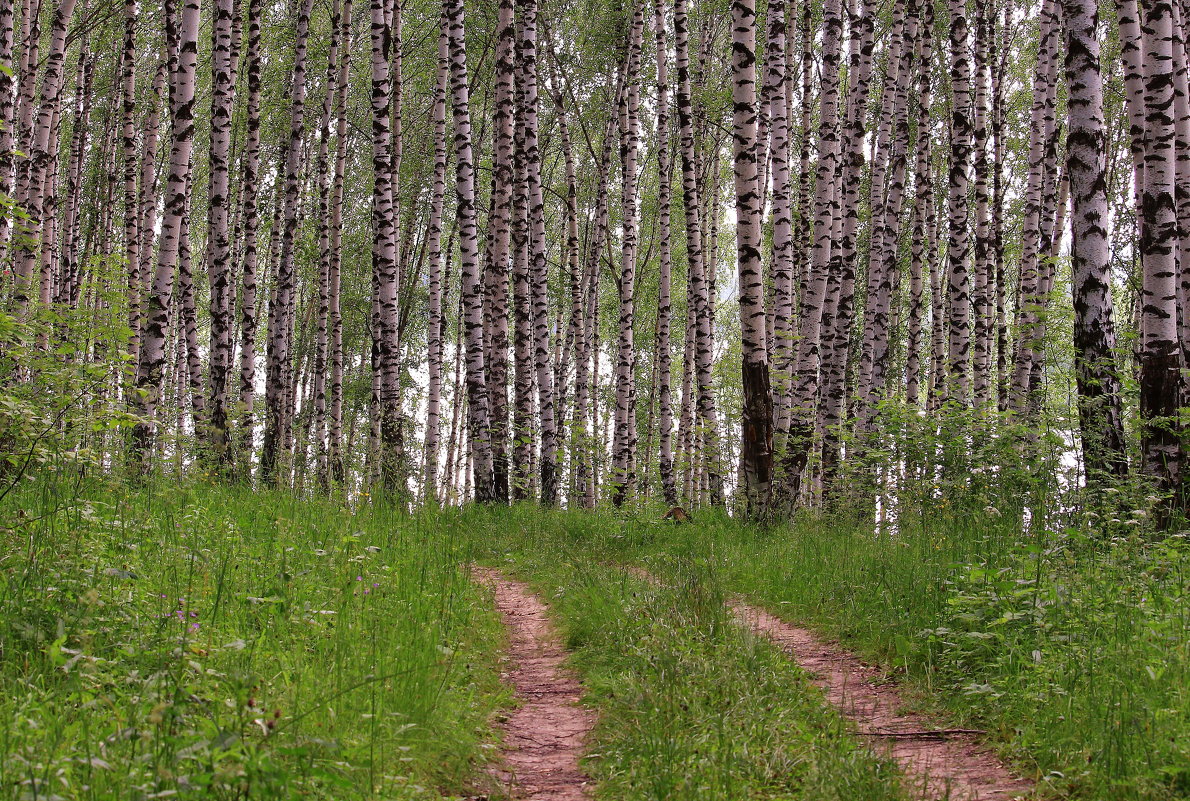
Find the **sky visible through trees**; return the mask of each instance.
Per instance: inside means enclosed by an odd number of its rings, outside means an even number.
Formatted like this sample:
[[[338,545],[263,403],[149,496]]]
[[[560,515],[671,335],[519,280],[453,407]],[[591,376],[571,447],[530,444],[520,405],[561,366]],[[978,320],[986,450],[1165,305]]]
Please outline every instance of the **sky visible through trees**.
[[[1178,0],[1152,2],[852,0],[541,4],[536,0],[490,2],[191,0],[182,3],[9,0],[0,5],[0,229],[8,379],[35,398],[71,397],[59,436],[107,470],[204,472],[232,481],[316,491],[380,492],[402,504],[531,501],[578,508],[659,500],[669,506],[720,505],[762,521],[851,499],[875,513],[909,486],[986,465],[993,473],[1017,467],[1091,488],[1136,480],[1162,497],[1165,517],[1183,508],[1181,409],[1190,386],[1190,93],[1186,9]],[[88,379],[54,383],[63,365]]]

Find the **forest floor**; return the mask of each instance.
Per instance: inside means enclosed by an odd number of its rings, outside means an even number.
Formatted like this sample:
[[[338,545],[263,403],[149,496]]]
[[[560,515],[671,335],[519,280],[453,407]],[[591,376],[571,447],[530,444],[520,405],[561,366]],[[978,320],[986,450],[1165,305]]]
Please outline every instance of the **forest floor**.
[[[419,799],[785,799],[849,801],[1026,797],[1163,801],[1190,797],[1190,549],[1182,538],[1147,534],[1089,542],[1070,532],[1028,537],[1007,521],[927,514],[892,538],[839,519],[801,519],[782,529],[751,529],[721,515],[697,512],[694,525],[663,524],[654,510],[584,514],[521,507],[403,515],[369,503],[346,515],[337,503],[195,483],[128,489],[117,485],[73,486],[51,477],[29,482],[0,505],[0,721],[0,799],[214,798]]]

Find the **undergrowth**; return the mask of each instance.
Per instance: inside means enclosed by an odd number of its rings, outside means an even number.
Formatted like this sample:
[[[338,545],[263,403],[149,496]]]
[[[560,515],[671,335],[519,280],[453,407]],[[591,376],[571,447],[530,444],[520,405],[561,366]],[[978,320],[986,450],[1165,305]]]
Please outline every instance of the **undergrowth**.
[[[5,498],[0,559],[0,796],[20,799],[276,798],[435,798],[469,789],[491,746],[487,723],[493,709],[507,700],[494,662],[501,635],[498,620],[458,566],[464,556],[435,526],[367,506],[354,514],[329,501],[299,501],[289,494],[163,483],[132,491],[105,485],[64,488],[45,475]]]
[[[625,520],[606,515],[583,519],[568,516],[538,527],[560,549],[646,567],[656,575],[666,575],[675,562],[698,560],[727,592],[738,593],[789,620],[821,631],[901,676],[919,708],[944,712],[954,724],[978,726],[1023,774],[1037,778],[1043,794],[1082,799],[1166,801],[1190,797],[1190,545],[1183,534],[1165,535],[1130,526],[1109,537],[1092,528],[1022,534],[1019,523],[989,511],[954,509],[907,518],[899,530],[876,535],[871,526],[836,518],[803,517],[791,524],[764,529],[746,526],[714,512],[696,511],[694,525],[670,525],[649,513]]]
[[[596,552],[575,547],[589,527],[608,521],[576,515],[544,515],[530,508],[465,514],[456,523],[489,549],[489,562],[530,582],[549,601],[588,693],[586,700],[598,709],[599,721],[589,743],[588,768],[597,782],[596,796],[608,799],[783,799],[876,801],[903,798],[896,768],[876,758],[850,734],[848,725],[825,705],[805,673],[766,640],[757,638],[730,622],[719,581],[707,565],[698,560],[681,561],[670,586],[657,586],[600,559]]]

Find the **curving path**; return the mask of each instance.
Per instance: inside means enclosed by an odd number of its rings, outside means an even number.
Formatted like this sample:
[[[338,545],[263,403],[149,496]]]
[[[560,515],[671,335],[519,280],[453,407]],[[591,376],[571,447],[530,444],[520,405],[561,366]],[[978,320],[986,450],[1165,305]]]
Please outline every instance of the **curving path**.
[[[585,739],[594,722],[594,713],[580,706],[581,686],[563,667],[566,652],[548,617],[546,604],[525,585],[489,568],[472,567],[472,578],[491,590],[497,608],[509,633],[508,664],[501,677],[514,689],[518,705],[500,725],[503,733],[503,764],[493,774],[512,798],[528,801],[583,801],[590,797],[587,791],[588,778],[578,766]]]
[[[923,715],[905,711],[902,697],[894,686],[881,682],[879,672],[850,653],[804,629],[790,625],[765,610],[736,601],[731,606],[738,621],[760,635],[771,639],[812,675],[828,701],[858,725],[858,734],[872,739],[875,748],[898,763],[918,797],[930,801],[1001,801],[1032,796],[1032,784],[1012,773],[991,751],[977,742],[977,731],[940,729]]]

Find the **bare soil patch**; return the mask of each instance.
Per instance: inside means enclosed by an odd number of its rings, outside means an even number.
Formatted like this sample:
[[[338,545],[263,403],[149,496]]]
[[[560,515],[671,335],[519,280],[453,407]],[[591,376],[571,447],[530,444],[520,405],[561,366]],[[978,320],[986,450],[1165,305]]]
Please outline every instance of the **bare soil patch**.
[[[883,680],[879,671],[833,643],[826,642],[811,632],[791,625],[762,609],[735,601],[731,606],[737,619],[755,632],[772,640],[812,674],[814,683],[822,689],[828,701],[857,724],[859,734],[872,741],[873,747],[898,762],[907,777],[913,792],[930,801],[1003,801],[1030,796],[1033,784],[1013,774],[991,751],[978,743],[978,731],[946,729],[923,715],[905,711],[904,700],[896,688]]]
[[[562,667],[566,654],[559,637],[547,616],[548,606],[524,584],[511,580],[493,569],[473,567],[473,578],[490,589],[509,634],[507,662],[501,676],[514,690],[519,705],[500,724],[503,734],[503,763],[493,774],[511,798],[533,801],[581,801],[590,797],[587,791],[588,778],[578,766],[585,739],[594,722],[594,713],[580,706],[581,684]]]

